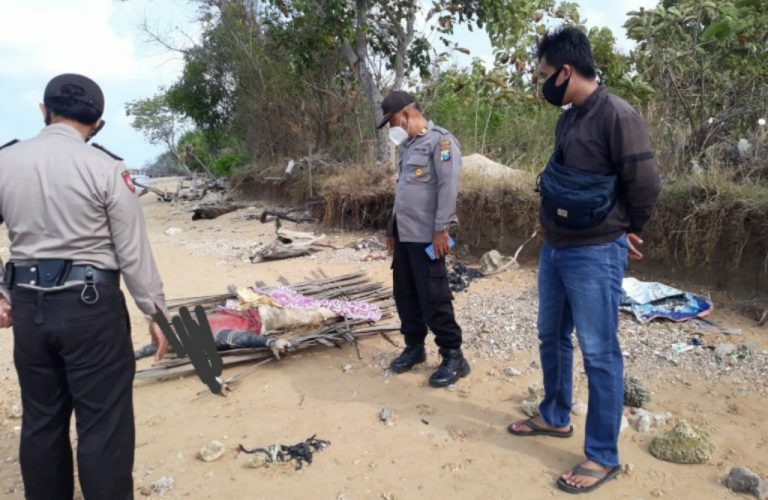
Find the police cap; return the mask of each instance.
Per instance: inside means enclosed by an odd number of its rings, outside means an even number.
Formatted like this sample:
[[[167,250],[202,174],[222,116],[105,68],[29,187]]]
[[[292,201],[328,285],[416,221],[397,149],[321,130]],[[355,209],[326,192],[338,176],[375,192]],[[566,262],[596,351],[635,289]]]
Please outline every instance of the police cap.
[[[377,128],[380,129],[388,123],[393,115],[409,105],[415,102],[415,100],[412,95],[404,91],[397,90],[391,92],[383,101],[381,106],[384,116]]]
[[[48,84],[45,89],[44,96],[44,102],[48,103],[49,99],[66,98],[88,105],[94,108],[102,116],[104,109],[104,96],[102,91],[98,85],[91,79],[82,75],[74,74],[63,74],[53,78]]]

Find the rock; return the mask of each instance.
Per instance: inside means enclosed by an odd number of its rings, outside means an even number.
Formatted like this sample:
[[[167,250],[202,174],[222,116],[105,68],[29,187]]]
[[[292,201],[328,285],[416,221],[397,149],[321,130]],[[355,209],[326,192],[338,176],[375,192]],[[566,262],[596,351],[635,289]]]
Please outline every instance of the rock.
[[[261,468],[270,463],[271,459],[270,455],[264,451],[258,451],[250,455],[247,466],[251,468]]]
[[[8,418],[12,419],[16,419],[21,418],[22,414],[22,410],[20,406],[15,404],[8,409],[7,414]]]
[[[544,390],[540,385],[533,384],[528,387],[529,400],[535,401],[539,402],[544,399],[545,394]]]
[[[729,474],[724,481],[725,486],[737,493],[746,493],[752,495],[757,496],[759,487],[761,482],[760,477],[750,469],[738,467],[736,468],[732,468]]]
[[[654,426],[654,422],[652,414],[646,412],[640,416],[640,417],[637,421],[637,431],[641,434],[649,434]]]
[[[352,367],[352,365],[350,364],[344,364],[342,367],[342,371],[345,373],[347,373],[351,371]]]
[[[624,415],[622,415],[622,417],[620,427],[620,434],[623,433],[624,430],[629,427],[629,422],[626,416]]]
[[[650,492],[651,496],[658,498],[663,497],[665,493],[664,490],[660,489],[656,489]]]
[[[392,412],[389,408],[385,408],[380,411],[379,417],[380,421],[384,422],[388,422],[392,417]]]
[[[458,391],[458,385],[456,384],[450,384],[447,388],[447,390],[451,392],[455,392]]]
[[[140,489],[140,494],[143,496],[151,496],[152,492],[152,490],[149,486],[145,486]]]
[[[496,250],[492,250],[481,256],[481,271],[484,275],[488,275],[497,272],[503,268],[509,269],[510,268],[515,268],[519,267],[513,258],[503,256]]]
[[[199,457],[202,461],[207,462],[211,462],[217,460],[223,456],[226,450],[225,444],[214,440],[200,450]]]
[[[572,405],[572,413],[577,416],[583,416],[587,414],[588,409],[588,405],[582,401],[578,401]]]
[[[762,480],[758,486],[756,496],[757,496],[759,500],[768,500],[768,480]]]
[[[172,236],[173,236],[183,233],[182,229],[174,227],[170,227],[172,228],[168,228],[165,232],[165,235]]]
[[[661,460],[682,464],[702,464],[708,462],[711,458],[715,448],[706,433],[693,427],[685,421],[680,421],[673,430],[653,439],[650,448],[652,455]]]
[[[523,413],[530,417],[533,417],[537,415],[538,411],[539,404],[528,400],[526,400],[521,403],[521,409]]]
[[[622,466],[622,473],[626,475],[631,475],[634,471],[635,468],[633,464],[631,464],[627,463]]]
[[[538,412],[538,408],[544,397],[544,389],[534,383],[528,387],[528,398],[521,403],[521,409],[528,417],[534,417]]]
[[[738,347],[734,344],[727,343],[723,343],[718,345],[715,349],[714,353],[716,358],[720,361],[722,361],[729,355],[734,352],[738,350]]]
[[[633,376],[629,376],[624,378],[624,405],[626,406],[638,408],[642,407],[650,401],[650,393],[645,389],[640,380]]]
[[[519,376],[523,374],[521,371],[512,367],[509,367],[504,369],[504,374],[509,377]]]
[[[162,496],[174,487],[174,482],[173,478],[167,477],[162,477],[152,484],[152,492]]]

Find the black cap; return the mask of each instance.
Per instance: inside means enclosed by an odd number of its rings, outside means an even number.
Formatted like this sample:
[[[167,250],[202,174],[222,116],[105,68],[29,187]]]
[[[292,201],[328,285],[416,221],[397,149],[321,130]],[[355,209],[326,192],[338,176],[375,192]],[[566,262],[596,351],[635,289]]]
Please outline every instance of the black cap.
[[[409,105],[415,102],[415,100],[412,95],[404,91],[395,90],[391,92],[383,101],[381,106],[384,116],[377,128],[380,129],[388,123],[393,115]]]
[[[104,109],[104,96],[102,91],[98,85],[91,79],[81,75],[75,74],[62,74],[52,79],[45,88],[44,97],[44,102],[52,98],[68,98],[78,102],[90,105],[102,116]]]

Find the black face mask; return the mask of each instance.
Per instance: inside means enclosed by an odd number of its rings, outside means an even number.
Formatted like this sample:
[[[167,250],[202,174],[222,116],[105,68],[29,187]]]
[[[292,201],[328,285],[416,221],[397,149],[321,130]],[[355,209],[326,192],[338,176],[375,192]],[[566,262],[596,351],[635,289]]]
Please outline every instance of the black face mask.
[[[545,81],[542,90],[543,95],[550,104],[557,106],[562,106],[570,79],[570,77],[563,82],[560,86],[556,86],[556,81],[563,68],[562,66],[558,70]]]

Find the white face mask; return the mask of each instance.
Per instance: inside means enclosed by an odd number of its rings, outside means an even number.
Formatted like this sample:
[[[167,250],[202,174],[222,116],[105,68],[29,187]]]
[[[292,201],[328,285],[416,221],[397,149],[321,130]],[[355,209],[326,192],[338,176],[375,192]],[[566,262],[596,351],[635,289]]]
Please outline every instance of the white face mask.
[[[396,126],[398,127],[390,127],[389,132],[389,139],[393,142],[395,146],[399,146],[406,142],[409,136],[407,131],[402,127]]]

